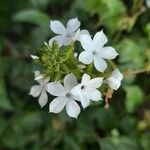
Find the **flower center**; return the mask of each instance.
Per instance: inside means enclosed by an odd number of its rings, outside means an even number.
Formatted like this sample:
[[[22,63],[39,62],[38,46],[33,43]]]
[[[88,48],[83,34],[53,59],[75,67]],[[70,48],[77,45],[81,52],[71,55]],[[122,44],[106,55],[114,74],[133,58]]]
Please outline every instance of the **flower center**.
[[[65,36],[68,38],[70,38],[70,35],[68,34]]]
[[[66,35],[67,38],[71,38],[72,36],[72,34],[68,33]]]
[[[83,84],[81,87],[81,90],[85,89],[85,86]]]
[[[93,51],[92,54],[95,55],[96,55],[96,51]]]
[[[70,93],[66,93],[66,97],[69,98],[71,97],[71,94]]]

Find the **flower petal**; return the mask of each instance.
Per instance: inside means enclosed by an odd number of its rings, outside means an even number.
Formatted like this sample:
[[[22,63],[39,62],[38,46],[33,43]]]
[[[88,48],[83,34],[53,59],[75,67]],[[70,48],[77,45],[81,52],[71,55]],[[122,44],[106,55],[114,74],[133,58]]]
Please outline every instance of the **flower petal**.
[[[44,91],[46,90],[43,90],[40,96],[38,101],[41,107],[43,107],[47,104],[48,100],[48,96],[46,92]]]
[[[99,78],[101,77],[92,79],[85,84],[85,86],[93,88],[99,88],[102,84],[103,78]]]
[[[43,79],[43,77],[44,76],[41,75],[37,76],[34,80],[38,81],[37,82]]]
[[[73,96],[76,100],[80,101],[84,109],[85,108],[88,106],[89,106],[90,102],[90,101],[84,94],[81,89],[81,85],[80,84],[76,86],[71,90],[71,92]]]
[[[45,86],[46,88],[46,84],[49,82],[50,78],[45,78],[41,79],[37,80],[37,81],[41,86]]]
[[[81,92],[81,88],[80,84],[76,86],[71,90],[72,97],[75,97],[75,99],[79,99],[79,96]]]
[[[39,85],[35,85],[33,86],[32,86],[29,94],[33,96],[34,97],[38,97],[42,91],[42,87]]]
[[[62,84],[54,82],[50,82],[52,83],[48,83],[47,86],[47,90],[51,95],[58,96],[64,96],[66,93],[64,88]]]
[[[90,76],[88,74],[84,73],[82,77],[81,84],[84,84],[90,80]]]
[[[110,77],[117,78],[115,79],[122,80],[123,79],[123,75],[120,73],[119,69],[115,69],[112,73]]]
[[[67,113],[70,117],[77,118],[80,112],[80,108],[78,104],[77,105],[77,101],[76,103],[73,99],[69,99],[66,105],[66,109]]]
[[[118,54],[114,48],[112,47],[104,47],[99,51],[99,55],[103,58],[108,59],[114,59]]]
[[[43,85],[47,85],[45,84],[48,83],[50,79],[49,77],[45,78],[44,78],[42,82]]]
[[[73,73],[69,73],[71,74],[66,75],[64,79],[64,86],[67,92],[70,92],[72,88],[76,86],[78,84],[77,81],[77,80],[74,74]]]
[[[90,99],[86,96],[87,95],[82,92],[83,93],[79,95],[79,98],[84,109],[90,105]]]
[[[79,42],[82,35],[90,35],[89,31],[87,30],[82,30],[80,31],[79,29],[76,35],[76,38]]]
[[[109,78],[106,79],[106,82],[110,87],[111,88],[115,90],[116,90],[120,87],[121,83],[121,81],[123,78],[123,76],[118,69],[115,69],[112,73]]]
[[[85,95],[89,98],[88,99],[95,101],[98,101],[102,99],[101,96],[101,92],[94,88],[86,88],[84,91]]]
[[[38,71],[33,72],[35,73],[35,79],[33,80],[35,80],[42,86],[49,82],[50,78],[49,77],[47,78],[43,78],[42,74]]]
[[[34,72],[35,76],[34,80],[38,80],[43,78],[43,77],[39,71],[36,71]]]
[[[78,40],[79,42],[80,36],[80,30],[79,28],[76,32],[75,31],[73,35],[72,33],[72,40],[74,41]]]
[[[71,34],[76,31],[77,31],[77,30],[80,26],[81,23],[80,22],[78,19],[79,18],[75,18],[71,19],[68,21],[66,30],[67,34]]]
[[[80,35],[85,35],[83,34],[90,35],[89,31],[85,29],[80,31]]]
[[[106,79],[106,81],[110,87],[112,89],[116,90],[120,87],[121,83],[121,80],[118,80],[112,77],[109,77],[111,78]]]
[[[35,55],[31,55],[31,58],[35,60],[38,60],[39,58],[39,57]]]
[[[60,47],[65,44],[66,44],[66,43],[68,39],[69,38],[64,37],[66,36],[59,35],[57,36],[56,36],[50,39],[49,41],[49,45],[51,45],[55,40],[57,42]]]
[[[66,30],[64,26],[60,21],[56,20],[52,21],[50,21],[50,27],[53,32],[57,34],[64,35],[66,34]]]
[[[81,44],[84,49],[88,51],[92,51],[93,49],[93,42],[90,36],[91,35],[84,34],[82,36],[81,34],[80,40]]]
[[[150,7],[150,0],[146,0],[146,4],[149,9]]]
[[[106,60],[104,60],[100,57],[95,57],[94,60],[94,65],[97,70],[101,72],[104,72],[107,67],[107,63],[104,61]]]
[[[93,56],[92,52],[88,51],[84,51],[80,53],[79,57],[79,61],[85,64],[90,64],[93,60]]]
[[[76,39],[74,39],[74,36],[66,37],[68,36],[65,37],[64,46],[70,45],[68,44],[72,44],[70,43],[76,41]]]
[[[107,42],[108,40],[106,36],[103,32],[104,31],[99,31],[101,32],[97,32],[94,37],[93,40],[94,50],[98,50],[102,48]]]
[[[49,107],[49,112],[58,113],[62,111],[65,106],[67,102],[67,99],[64,97],[59,97],[55,98],[50,104]]]

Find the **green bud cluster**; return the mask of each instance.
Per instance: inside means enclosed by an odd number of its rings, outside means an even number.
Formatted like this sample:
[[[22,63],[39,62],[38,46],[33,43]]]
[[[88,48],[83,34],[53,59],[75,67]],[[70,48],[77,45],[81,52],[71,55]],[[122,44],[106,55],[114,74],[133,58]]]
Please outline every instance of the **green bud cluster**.
[[[54,81],[58,81],[62,79],[62,76],[67,74],[71,72],[67,65],[68,61],[72,58],[74,49],[74,45],[73,43],[65,47],[61,48],[59,46],[57,43],[57,42],[54,41],[51,46],[46,43],[45,42],[43,47],[42,47],[40,56],[38,62],[42,67],[43,71],[42,72],[43,76],[47,77],[51,77],[51,80]]]
[[[41,72],[44,77],[50,77],[51,79],[51,81],[62,81],[65,75],[71,73],[71,72],[75,74],[77,77],[77,79],[80,79],[83,69],[81,72],[81,70],[78,66],[80,63],[77,58],[74,57],[74,43],[72,43],[66,46],[60,47],[59,47],[58,43],[54,41],[51,46],[50,44],[44,43],[44,46],[41,48],[40,53],[39,59],[35,61],[41,66],[42,69]],[[97,77],[95,76],[103,77],[107,77],[111,74],[111,70],[114,70],[115,67],[113,62],[112,61],[108,61],[108,67],[105,72],[106,73],[102,73],[98,72],[94,67],[93,69],[93,64],[89,64],[84,70],[84,72],[88,74],[92,77]]]

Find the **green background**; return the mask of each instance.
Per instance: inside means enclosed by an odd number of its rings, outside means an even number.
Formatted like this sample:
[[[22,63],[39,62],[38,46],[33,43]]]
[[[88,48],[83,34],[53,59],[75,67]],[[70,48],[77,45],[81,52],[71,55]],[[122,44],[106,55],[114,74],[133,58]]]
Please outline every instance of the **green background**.
[[[150,11],[147,7],[144,0],[1,0],[0,3],[0,150],[80,150],[150,150],[150,77],[148,73],[150,69]],[[109,44],[115,47],[120,56],[117,58],[116,62],[122,72],[128,71],[129,75],[124,78],[121,88],[114,93],[113,97],[110,101],[110,108],[107,110],[104,109],[104,102],[93,105],[82,111],[77,120],[68,117],[64,111],[59,114],[48,114],[48,104],[41,110],[37,100],[29,96],[30,87],[34,84],[34,76],[33,72],[37,67],[30,58],[31,54],[38,54],[38,50],[44,42],[49,40],[54,35],[49,28],[49,20],[57,19],[61,21],[65,24],[69,19],[74,17],[78,17],[82,24],[81,29],[88,29],[93,36],[98,31],[103,29],[109,39]]]

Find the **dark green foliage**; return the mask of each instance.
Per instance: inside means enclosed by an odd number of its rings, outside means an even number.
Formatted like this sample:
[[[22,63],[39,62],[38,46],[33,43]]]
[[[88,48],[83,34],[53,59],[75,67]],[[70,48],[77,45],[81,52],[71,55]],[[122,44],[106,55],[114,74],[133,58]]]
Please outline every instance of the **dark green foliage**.
[[[0,5],[0,150],[24,150],[28,149],[35,150],[150,150],[150,78],[148,72],[150,68],[150,9],[147,8],[144,0],[53,0],[1,0]],[[60,50],[57,44],[53,43],[53,48],[42,44],[47,41],[54,35],[49,28],[49,19],[58,19],[66,24],[67,20],[74,17],[78,17],[82,24],[80,29],[88,29],[92,35],[103,28],[109,39],[108,45],[113,45],[116,49],[120,56],[116,59],[116,63],[125,75],[121,88],[114,92],[112,99],[110,101],[110,108],[107,110],[104,109],[104,101],[94,104],[82,111],[77,120],[69,118],[64,111],[59,114],[48,114],[48,104],[42,110],[38,104],[38,100],[29,96],[30,87],[34,84],[34,76],[33,71],[39,69],[43,64],[44,68],[42,73],[47,76],[51,76],[52,80],[62,80],[66,73],[72,72],[79,77],[83,73],[78,70],[77,66],[78,62],[73,55],[75,51],[79,53],[82,49],[77,41],[76,48],[72,44]],[[41,56],[38,64],[34,63],[30,56],[31,54]],[[90,64],[84,71],[94,76],[95,70],[91,70]],[[116,67],[111,61],[109,64],[112,69]],[[39,51],[41,46],[45,52]],[[49,97],[49,103],[53,98]],[[96,75],[102,75],[96,72]]]

